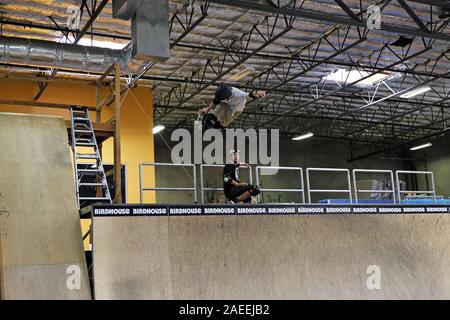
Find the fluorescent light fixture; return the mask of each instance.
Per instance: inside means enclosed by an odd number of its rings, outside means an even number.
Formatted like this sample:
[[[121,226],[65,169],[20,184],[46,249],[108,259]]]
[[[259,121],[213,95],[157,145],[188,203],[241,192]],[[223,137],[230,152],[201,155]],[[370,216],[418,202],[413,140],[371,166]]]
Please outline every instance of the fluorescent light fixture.
[[[371,75],[371,73],[365,71],[353,70],[338,69],[338,70],[330,73],[322,79],[328,81],[332,81],[337,83],[341,85],[345,85],[359,81],[356,85],[373,85],[379,82],[387,79],[391,77],[391,74],[382,73],[378,73]]]
[[[234,81],[236,82],[242,80],[248,76],[253,72],[255,71],[255,69],[251,67],[247,66],[245,67],[236,73],[232,75],[227,79],[230,81]]]
[[[156,134],[164,130],[165,128],[166,127],[162,125],[158,125],[154,127],[153,130],[153,134]]]
[[[408,92],[400,96],[400,98],[408,99],[418,95],[422,94],[431,90],[431,87],[429,86],[423,86],[425,87],[421,87]]]
[[[314,134],[310,132],[311,133],[308,133],[301,135],[293,137],[292,140],[297,141],[306,139],[310,138],[314,136]]]
[[[432,146],[432,143],[425,143],[427,144],[420,145],[413,147],[410,148],[411,151],[415,151],[420,149],[427,148]]]

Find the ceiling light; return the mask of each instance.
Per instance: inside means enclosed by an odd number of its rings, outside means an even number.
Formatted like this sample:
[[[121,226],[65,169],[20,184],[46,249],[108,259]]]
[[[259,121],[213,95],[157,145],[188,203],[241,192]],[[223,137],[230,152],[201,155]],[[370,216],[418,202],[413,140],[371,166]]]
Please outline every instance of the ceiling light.
[[[253,72],[255,71],[255,69],[251,67],[246,66],[246,67],[242,69],[236,73],[232,75],[227,79],[230,81],[234,81],[236,82],[242,80],[248,76]]]
[[[431,147],[432,145],[432,143],[425,143],[427,144],[420,145],[413,147],[412,147],[408,150],[414,151],[425,148]]]
[[[408,92],[400,96],[400,98],[408,99],[418,95],[422,94],[431,90],[431,87],[429,86],[424,86],[426,87],[421,87]]]
[[[164,130],[165,128],[165,126],[163,125],[158,125],[154,127],[153,130],[153,134],[156,134]]]
[[[314,136],[314,134],[310,132],[310,133],[303,134],[298,136],[293,137],[292,140],[297,141],[306,139],[310,138]]]
[[[350,83],[358,82],[357,85],[373,85],[381,81],[386,80],[392,76],[391,74],[383,73],[376,73],[371,75],[371,73],[365,71],[353,70],[338,69],[338,70],[330,73],[322,79],[324,80],[336,82],[341,85],[352,84]]]

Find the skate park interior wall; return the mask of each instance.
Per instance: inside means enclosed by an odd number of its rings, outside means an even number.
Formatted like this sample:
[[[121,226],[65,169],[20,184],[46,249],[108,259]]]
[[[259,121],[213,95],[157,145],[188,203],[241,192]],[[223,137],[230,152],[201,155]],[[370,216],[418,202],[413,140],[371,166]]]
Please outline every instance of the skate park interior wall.
[[[154,162],[153,136],[152,132],[153,122],[152,91],[147,87],[138,87],[122,96],[121,119],[121,135],[122,163],[127,164],[127,191],[129,203],[139,203],[139,162]],[[92,85],[79,85],[55,83],[50,83],[38,102],[87,106],[96,106],[96,87]],[[30,81],[0,80],[0,100],[32,101],[39,89],[36,83]],[[0,112],[7,112],[29,114],[51,115],[60,116],[67,120],[70,120],[70,111],[62,109],[22,106],[18,105],[0,105]],[[109,139],[103,145],[103,162],[108,163],[113,163],[113,140]],[[102,108],[102,122],[107,122],[114,114],[114,104]],[[145,178],[147,185],[151,186],[154,182],[153,170],[147,170]],[[154,195],[147,191],[145,200],[150,203],[154,200]],[[100,95],[102,101],[109,93],[108,88],[103,88]],[[87,221],[83,220],[83,233],[89,226]],[[93,122],[96,118],[95,113],[91,112],[90,117]],[[85,240],[85,245],[89,244],[89,239]]]
[[[312,139],[298,142],[286,137],[280,136],[280,166],[301,167],[305,170],[309,167],[340,168],[346,168],[351,170],[356,168],[398,170],[411,170],[411,161],[388,160],[388,158],[394,159],[399,157],[396,151],[379,155],[375,157],[353,162],[348,162],[350,155],[348,143],[318,139]],[[192,182],[189,176],[182,169],[162,168],[156,168],[156,183],[157,187],[176,186],[181,187],[192,186]],[[286,171],[280,171],[276,176],[264,176],[261,181],[262,187],[273,188],[299,188],[299,176]],[[333,188],[342,189],[346,188],[346,181],[343,174],[313,173],[312,187],[317,188],[325,187],[325,189]],[[160,135],[155,135],[155,160],[162,163],[171,162],[171,150],[165,145],[164,139],[172,149],[178,142],[171,142],[171,135],[168,130]],[[222,173],[220,168],[205,169],[204,178],[206,187],[222,187]],[[264,202],[298,202],[301,198],[295,193],[265,193]],[[156,195],[157,203],[174,203],[174,192],[160,191]],[[177,193],[176,201],[183,203],[193,203],[192,192]],[[323,198],[342,198],[346,196],[341,193],[335,194],[318,194],[313,196],[313,203]],[[215,195],[211,193],[205,194],[206,198],[214,198],[213,202],[222,202],[222,192],[218,191]],[[380,175],[363,175],[363,179],[379,179]],[[243,170],[241,174],[241,179],[247,181],[248,174]],[[229,158],[229,150],[224,150],[224,155]],[[199,175],[197,171],[197,180],[199,185]]]
[[[222,299],[241,300],[264,299],[448,299],[450,295],[450,275],[447,267],[450,260],[449,240],[450,218],[448,214],[384,214],[378,215],[329,214],[325,215],[238,215],[196,216],[94,217],[94,231],[95,287],[97,299]],[[381,276],[379,290],[374,290],[367,285],[370,275],[368,271],[370,266],[379,268]]]
[[[436,192],[438,195],[442,195],[446,197],[450,197],[450,165],[449,167],[450,159],[450,133],[443,136],[429,141],[433,143],[432,147],[416,151],[415,152],[411,151],[410,156],[416,159],[414,162],[415,167],[419,170],[431,171],[434,172]],[[423,179],[419,179],[418,184],[420,188],[427,188]],[[423,144],[421,143],[416,143],[416,145]],[[422,143],[429,142],[428,140]]]

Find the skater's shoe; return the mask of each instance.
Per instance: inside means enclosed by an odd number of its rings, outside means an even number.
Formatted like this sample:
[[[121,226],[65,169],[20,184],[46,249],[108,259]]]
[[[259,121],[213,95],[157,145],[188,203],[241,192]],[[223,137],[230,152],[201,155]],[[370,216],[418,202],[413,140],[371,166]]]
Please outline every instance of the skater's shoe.
[[[227,204],[237,204],[235,202],[231,200],[227,200],[226,203]]]

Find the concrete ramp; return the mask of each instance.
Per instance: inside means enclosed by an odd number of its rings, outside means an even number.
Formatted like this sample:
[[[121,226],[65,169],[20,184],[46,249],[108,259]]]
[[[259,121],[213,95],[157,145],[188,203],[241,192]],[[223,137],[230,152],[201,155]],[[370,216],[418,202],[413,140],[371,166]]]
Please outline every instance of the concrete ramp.
[[[344,214],[340,215],[273,215],[175,216],[99,216],[94,218],[95,293],[97,299],[337,299],[450,299],[450,214]]]
[[[64,120],[60,118],[0,113],[0,283],[1,299],[90,299],[90,293],[81,235],[81,230],[77,208],[67,134]]]

